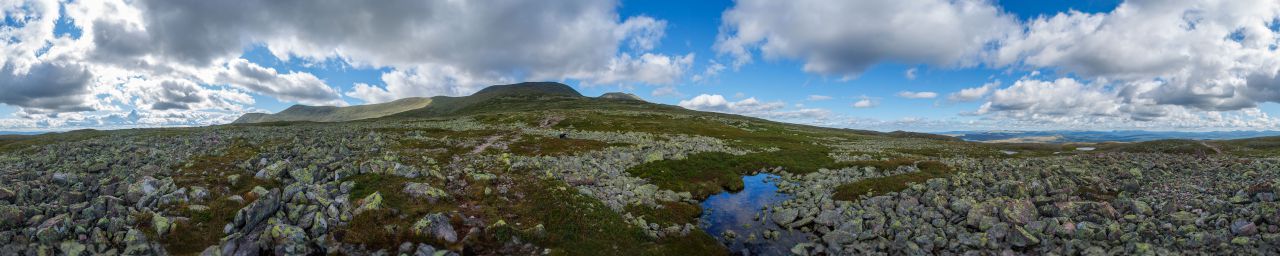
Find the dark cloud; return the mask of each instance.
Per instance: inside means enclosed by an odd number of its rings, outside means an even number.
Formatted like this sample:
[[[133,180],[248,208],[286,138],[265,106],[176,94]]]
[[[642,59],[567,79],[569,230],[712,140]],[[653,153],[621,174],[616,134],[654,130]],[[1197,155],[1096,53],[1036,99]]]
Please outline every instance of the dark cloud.
[[[313,105],[346,105],[337,90],[330,87],[322,80],[309,73],[296,72],[284,73],[279,73],[275,69],[263,67],[243,59],[237,59],[228,64],[227,70],[218,75],[217,83],[225,83],[286,101],[290,101]]]
[[[93,111],[92,105],[88,100],[90,92],[89,86],[93,75],[86,67],[76,64],[63,64],[41,63],[30,67],[27,71],[19,70],[12,65],[7,65],[0,69],[0,93],[0,103],[21,107],[25,112],[33,114],[61,112]]]
[[[191,109],[191,105],[209,101],[208,97],[200,94],[201,90],[195,85],[188,82],[170,81],[163,81],[157,89],[159,93],[158,101],[151,105],[151,110],[187,110]]]
[[[248,44],[263,43],[278,55],[321,59],[334,57],[377,66],[411,66],[423,63],[446,63],[473,72],[523,73],[558,75],[605,66],[617,52],[619,36],[615,2],[587,0],[561,1],[500,1],[481,4],[467,1],[416,1],[403,0],[381,1],[375,4],[357,1],[255,0],[243,1],[189,1],[139,0],[152,52],[166,59],[194,65],[207,65],[218,59],[235,58]]]

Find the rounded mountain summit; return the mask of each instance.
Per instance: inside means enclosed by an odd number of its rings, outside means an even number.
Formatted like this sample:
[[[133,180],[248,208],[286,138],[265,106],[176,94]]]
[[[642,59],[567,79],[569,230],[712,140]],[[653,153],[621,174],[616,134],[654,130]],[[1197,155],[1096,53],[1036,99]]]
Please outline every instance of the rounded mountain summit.
[[[232,123],[302,122],[340,122],[385,117],[422,117],[445,116],[482,111],[489,108],[506,107],[528,107],[534,105],[542,106],[555,103],[570,104],[574,102],[586,103],[591,100],[620,100],[645,102],[641,97],[629,93],[615,92],[607,93],[595,98],[586,97],[568,85],[556,82],[525,82],[516,84],[496,85],[487,87],[469,96],[455,97],[445,96],[425,97],[411,97],[384,103],[361,105],[344,107],[295,105],[275,114],[261,113],[246,113]]]

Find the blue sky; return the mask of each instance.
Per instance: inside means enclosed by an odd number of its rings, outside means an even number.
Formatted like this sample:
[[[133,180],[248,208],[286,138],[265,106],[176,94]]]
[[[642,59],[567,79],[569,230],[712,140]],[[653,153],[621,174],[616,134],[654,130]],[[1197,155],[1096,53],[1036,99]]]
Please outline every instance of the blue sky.
[[[377,3],[346,3],[355,6],[252,1],[205,6],[158,1],[32,1],[4,7],[4,26],[15,33],[0,34],[9,41],[1,45],[13,57],[1,64],[0,88],[11,96],[0,96],[0,130],[45,130],[222,124],[245,112],[276,112],[294,104],[341,105],[374,103],[410,96],[464,95],[488,85],[533,80],[562,81],[591,96],[614,91],[632,92],[652,102],[801,123],[862,129],[929,131],[1013,129],[1275,130],[1280,88],[1276,47],[1280,16],[1274,2],[1234,3],[1187,1],[1029,1],[917,0],[890,2],[830,1],[569,1],[552,4],[518,1],[490,4],[413,1]],[[336,13],[297,16],[294,7]],[[161,16],[158,9],[186,15]],[[358,14],[373,14],[381,20],[367,20]],[[136,119],[119,118],[134,112]]]

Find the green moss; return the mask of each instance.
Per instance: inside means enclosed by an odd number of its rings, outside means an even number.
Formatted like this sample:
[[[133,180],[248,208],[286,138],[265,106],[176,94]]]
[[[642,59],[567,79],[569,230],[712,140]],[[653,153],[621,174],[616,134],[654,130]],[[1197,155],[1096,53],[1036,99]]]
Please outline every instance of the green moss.
[[[879,195],[890,192],[900,191],[907,188],[910,183],[922,183],[930,179],[946,177],[954,173],[953,169],[939,162],[929,161],[915,163],[920,171],[911,173],[888,176],[876,178],[866,179],[855,182],[842,185],[836,188],[836,192],[833,198],[837,200],[841,200],[850,201],[855,200],[860,196],[868,194],[872,196]],[[897,160],[883,162],[877,165],[886,166],[901,163]]]
[[[251,178],[241,178],[237,184],[230,184],[226,176],[234,174],[244,174],[235,165],[258,155],[259,147],[241,139],[235,139],[223,151],[195,157],[177,167],[180,171],[172,177],[178,187],[200,186],[209,189],[210,197],[206,211],[191,211],[188,204],[178,204],[167,209],[170,213],[190,218],[187,222],[179,223],[179,231],[159,240],[165,245],[167,252],[178,255],[197,254],[209,246],[216,245],[224,235],[223,230],[224,226],[232,221],[236,212],[245,205],[225,199],[233,195],[240,195],[246,199],[245,203],[252,202],[255,198],[248,193],[253,187],[260,186],[268,188],[280,186],[276,182]],[[227,188],[228,193],[222,193],[219,188]]]
[[[223,230],[224,226],[234,220],[235,213],[245,205],[223,198],[211,199],[207,211],[192,211],[184,205],[179,206],[178,215],[190,217],[189,221],[179,224],[178,230],[160,240],[164,244],[167,251],[172,254],[181,255],[197,254],[209,246],[216,245],[224,235]]]
[[[694,229],[688,235],[681,237],[668,237],[659,239],[658,243],[661,246],[652,247],[649,251],[645,251],[644,254],[651,255],[729,255],[729,251],[712,236],[699,229]]]
[[[686,191],[691,193],[699,199],[726,189],[742,188],[740,175],[748,171],[745,166],[741,165],[741,157],[730,154],[717,152],[710,152],[691,155],[687,159],[658,161],[642,164],[628,169],[629,173],[637,177],[644,178],[661,188],[676,191]]]
[[[380,249],[396,249],[401,244],[405,242],[417,243],[422,242],[429,243],[439,247],[444,245],[444,241],[436,241],[414,233],[412,227],[416,219],[407,217],[398,213],[395,209],[383,208],[377,210],[367,211],[353,217],[348,226],[339,229],[335,234],[335,239],[346,243],[359,244],[375,250]]]
[[[36,146],[60,143],[86,140],[106,136],[111,133],[107,131],[87,130],[76,130],[59,133],[53,133],[37,135],[12,135],[0,136],[0,153],[12,152],[26,149],[32,146]]]
[[[391,208],[409,216],[420,216],[432,213],[451,210],[453,209],[447,198],[433,204],[421,199],[411,197],[402,191],[407,182],[431,183],[426,178],[410,179],[394,175],[372,174],[363,174],[346,178],[344,181],[353,181],[355,185],[349,194],[354,198],[360,198],[378,191],[382,197],[382,207]],[[439,187],[437,183],[430,185]]]
[[[373,174],[362,174],[344,179],[344,181],[352,181],[355,185],[350,193],[353,198],[358,198],[378,192],[382,198],[380,209],[361,213],[355,216],[348,226],[340,228],[335,238],[343,242],[364,245],[370,248],[383,249],[396,249],[401,243],[408,242],[418,243],[423,242],[432,244],[438,247],[445,247],[452,246],[443,241],[430,239],[416,234],[412,231],[412,226],[418,219],[427,214],[452,211],[456,208],[447,198],[433,203],[409,196],[401,191],[407,182],[428,182],[424,179],[411,179],[393,175]]]
[[[707,234],[700,232],[695,232],[686,237],[663,239],[653,239],[644,234],[642,230],[626,222],[623,217],[595,199],[581,194],[562,182],[547,180],[530,181],[542,189],[542,193],[531,193],[524,204],[515,210],[517,215],[525,216],[545,226],[545,233],[541,236],[532,234],[526,235],[527,240],[552,249],[552,255],[727,255],[727,250]]]
[[[436,141],[407,137],[412,134],[417,134],[425,137],[440,138],[469,139],[480,139],[497,134],[496,130],[483,130],[455,131],[439,129],[384,128],[380,128],[375,131],[396,136],[390,149],[398,154],[399,159],[408,164],[423,167],[429,166],[428,159],[438,164],[447,164],[453,156],[469,152],[472,148],[459,147],[455,145],[450,145]]]
[[[701,214],[701,209],[698,205],[682,202],[660,202],[661,207],[655,207],[643,205],[628,205],[625,210],[637,217],[641,217],[651,223],[657,223],[662,226],[681,225],[690,223],[696,224],[698,218]]]
[[[568,138],[563,139],[559,138],[552,138],[540,136],[523,136],[520,140],[509,146],[510,152],[520,155],[531,156],[540,156],[545,155],[550,156],[561,155],[579,152],[585,152],[599,150],[611,146],[619,146],[623,144],[611,144],[599,141],[591,140]]]

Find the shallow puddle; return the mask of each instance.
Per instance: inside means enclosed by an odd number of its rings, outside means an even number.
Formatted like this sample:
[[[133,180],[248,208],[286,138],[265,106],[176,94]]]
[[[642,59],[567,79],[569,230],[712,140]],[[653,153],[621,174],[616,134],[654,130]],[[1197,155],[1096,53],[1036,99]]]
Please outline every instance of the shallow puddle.
[[[796,244],[808,241],[805,234],[799,231],[791,231],[781,228],[769,219],[768,213],[761,211],[763,207],[777,204],[789,199],[789,195],[778,192],[778,187],[770,180],[778,177],[770,174],[758,174],[743,177],[744,189],[738,192],[723,192],[711,196],[701,203],[703,210],[700,225],[704,230],[726,244],[734,254],[761,255],[790,255],[790,249]],[[780,237],[766,240],[763,232],[768,230],[778,230]],[[731,231],[736,234],[736,239],[726,239],[724,231]]]

